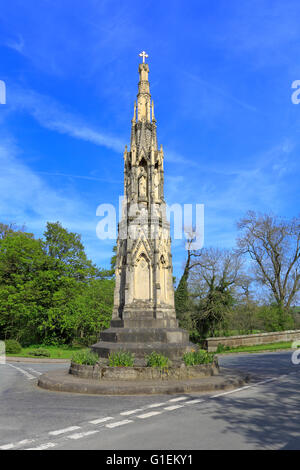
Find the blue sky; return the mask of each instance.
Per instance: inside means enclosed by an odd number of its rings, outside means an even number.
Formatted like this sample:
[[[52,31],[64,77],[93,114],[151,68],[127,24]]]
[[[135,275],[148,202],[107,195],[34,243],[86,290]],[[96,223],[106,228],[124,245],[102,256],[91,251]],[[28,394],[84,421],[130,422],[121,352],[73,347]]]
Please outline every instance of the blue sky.
[[[236,222],[249,209],[291,217],[299,213],[299,153],[300,107],[291,103],[292,82],[300,78],[299,48],[300,40],[300,4],[297,0],[205,1],[131,1],[12,0],[2,3],[0,11],[0,79],[6,81],[7,103],[0,106],[0,221],[23,224],[37,236],[42,236],[46,221],[60,221],[68,229],[81,233],[88,255],[100,266],[109,266],[113,240],[101,241],[96,236],[96,207],[102,203],[117,204],[119,195],[123,194],[123,148],[129,141],[133,104],[137,92],[139,52],[145,49],[149,55],[151,93],[155,103],[159,145],[163,143],[165,154],[165,194],[167,203],[201,203],[205,205],[205,246],[232,247],[237,235]],[[180,276],[185,254],[181,241],[173,241],[174,275]]]

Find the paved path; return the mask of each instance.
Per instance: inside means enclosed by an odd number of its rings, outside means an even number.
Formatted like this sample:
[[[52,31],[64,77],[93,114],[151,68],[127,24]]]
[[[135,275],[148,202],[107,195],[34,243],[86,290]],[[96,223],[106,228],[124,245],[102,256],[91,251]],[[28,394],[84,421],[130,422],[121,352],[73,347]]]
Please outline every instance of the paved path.
[[[300,400],[299,389],[300,365],[296,366],[291,363],[291,352],[224,356],[220,358],[220,365],[254,373],[257,377],[254,383],[233,391],[207,395],[188,394],[176,396],[137,396],[133,397],[95,396],[50,392],[37,388],[36,384],[39,374],[51,369],[65,368],[66,364],[46,364],[8,363],[0,366],[0,449],[189,449],[300,449]]]

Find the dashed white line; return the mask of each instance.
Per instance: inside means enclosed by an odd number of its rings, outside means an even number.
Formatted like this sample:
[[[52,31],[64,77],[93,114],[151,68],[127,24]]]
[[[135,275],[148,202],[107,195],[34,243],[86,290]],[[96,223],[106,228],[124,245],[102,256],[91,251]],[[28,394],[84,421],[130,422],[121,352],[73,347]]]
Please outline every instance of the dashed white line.
[[[211,399],[226,395],[238,392],[239,391],[241,391],[249,388],[252,386],[247,386],[243,387],[232,390],[225,392],[224,392],[210,396],[209,398]]]
[[[164,410],[171,411],[175,410],[176,409],[182,408],[184,406],[182,405],[173,405],[171,406],[165,407]]]
[[[18,446],[30,444],[36,441],[34,440],[36,439],[26,439],[21,441],[20,441],[15,445]]]
[[[10,443],[8,444],[7,444],[0,446],[0,449],[3,450],[7,450],[11,449],[15,447],[15,444]]]
[[[49,442],[50,443],[46,443],[34,448],[29,448],[25,450],[47,450],[47,449],[55,447],[57,444]]]
[[[169,402],[176,402],[180,401],[187,400],[188,397],[178,397],[176,398],[170,399]]]
[[[206,401],[203,399],[192,399],[194,400],[187,401],[186,400],[185,405],[189,404],[193,404],[200,403]]]
[[[99,430],[92,430],[90,431],[83,432],[81,433],[77,433],[67,436],[70,439],[76,440],[87,436],[92,435],[99,432]]]
[[[149,405],[148,405],[144,408],[154,408],[166,405],[165,401],[164,403],[156,403]]]
[[[98,424],[106,422],[115,418],[111,417],[103,417],[105,418],[94,419],[96,420],[89,421],[89,423],[97,425]]]
[[[134,414],[143,410],[143,408],[138,409],[132,410],[121,412],[120,415],[125,416],[126,416]]]
[[[108,428],[112,428],[120,426],[134,422],[131,420],[124,420],[122,421],[106,424],[107,429]]]
[[[275,380],[279,380],[281,378],[279,377],[274,377],[276,378],[272,378],[258,382],[255,383],[251,385],[249,385],[235,389],[225,392],[220,393],[209,397],[210,399],[215,398],[226,395],[235,393],[241,391],[251,388],[255,388],[256,386],[270,382]]]
[[[80,429],[80,426],[73,426],[63,429],[53,431],[49,432],[49,434],[54,436],[69,432],[79,429]]]
[[[0,450],[8,450],[17,447],[30,444],[36,441],[33,439],[26,439],[21,441],[20,441],[16,443],[11,443],[4,445],[0,446]]]
[[[34,373],[38,375],[42,375],[42,373],[38,371],[34,370],[36,369],[29,368],[27,369]]]
[[[154,416],[161,414],[162,414],[162,411],[151,411],[153,412],[149,412],[141,415],[137,415],[136,417],[142,419],[148,418]]]
[[[28,373],[27,371],[23,369],[13,365],[9,363],[10,364],[6,364],[9,366],[17,370],[27,377],[30,380],[36,379],[38,377],[31,375],[33,374]]]

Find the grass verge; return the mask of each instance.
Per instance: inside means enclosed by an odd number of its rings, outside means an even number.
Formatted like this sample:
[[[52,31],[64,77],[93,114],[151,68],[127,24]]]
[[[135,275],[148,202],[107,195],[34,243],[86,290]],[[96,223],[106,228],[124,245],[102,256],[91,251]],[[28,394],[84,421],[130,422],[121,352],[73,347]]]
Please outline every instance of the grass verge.
[[[29,354],[29,352],[35,350],[33,349],[38,349],[42,348],[48,350],[50,354],[50,359],[71,359],[75,352],[84,351],[88,348],[84,347],[79,347],[81,346],[76,347],[68,346],[64,345],[60,346],[34,345],[22,348],[21,352],[17,354],[6,354],[7,357],[28,357],[32,358],[36,356],[34,356]]]
[[[282,342],[265,344],[249,346],[241,346],[222,351],[221,353],[217,353],[220,354],[235,353],[242,352],[250,352],[248,353],[255,352],[262,352],[267,351],[278,350],[291,349],[292,345],[292,341],[288,341],[290,342]]]

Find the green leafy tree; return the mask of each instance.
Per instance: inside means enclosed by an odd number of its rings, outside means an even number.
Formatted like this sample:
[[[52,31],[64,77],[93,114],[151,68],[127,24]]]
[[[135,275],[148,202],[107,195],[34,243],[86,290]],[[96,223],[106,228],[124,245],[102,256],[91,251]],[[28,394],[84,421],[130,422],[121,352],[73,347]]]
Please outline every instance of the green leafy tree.
[[[59,260],[64,266],[66,275],[70,276],[82,281],[91,278],[97,277],[101,275],[99,270],[87,257],[79,234],[71,232],[61,226],[60,222],[53,223],[47,222],[47,229],[44,234],[45,240],[44,246],[47,254],[52,258]]]

